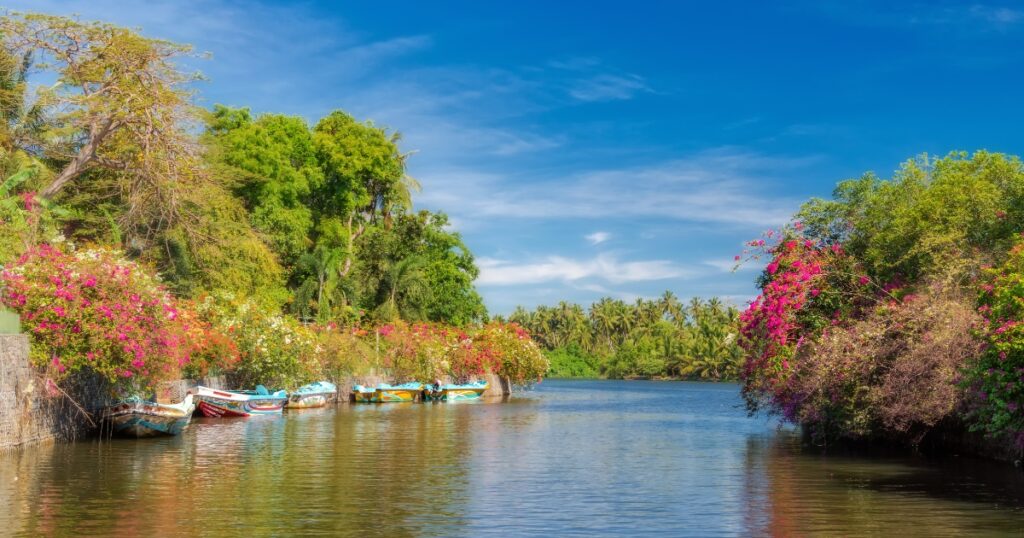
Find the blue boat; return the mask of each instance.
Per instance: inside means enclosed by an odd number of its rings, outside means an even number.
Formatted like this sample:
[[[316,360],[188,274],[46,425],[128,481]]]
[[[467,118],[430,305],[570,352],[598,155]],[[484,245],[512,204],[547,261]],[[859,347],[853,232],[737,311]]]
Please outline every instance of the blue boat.
[[[323,407],[336,401],[337,391],[337,387],[332,383],[325,381],[318,382],[305,385],[290,394],[287,406],[288,409],[299,409]]]
[[[126,399],[104,410],[103,417],[111,426],[114,433],[125,436],[138,438],[180,434],[189,423],[195,407],[192,394],[188,394],[181,403],[173,405],[146,401],[136,397]]]

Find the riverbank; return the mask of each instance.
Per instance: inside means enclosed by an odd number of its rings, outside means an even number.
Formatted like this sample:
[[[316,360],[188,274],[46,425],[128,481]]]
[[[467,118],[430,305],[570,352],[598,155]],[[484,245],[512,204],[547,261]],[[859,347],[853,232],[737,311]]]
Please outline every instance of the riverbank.
[[[0,335],[0,450],[16,450],[41,444],[74,442],[96,435],[101,429],[96,411],[112,403],[105,389],[87,384],[75,384],[76,390],[69,394],[39,373],[29,362],[29,343],[27,335]],[[156,401],[163,403],[176,403],[181,401],[189,391],[200,385],[222,389],[237,389],[225,375],[194,380],[183,379],[161,383],[156,390]],[[348,405],[353,385],[360,384],[370,386],[393,381],[384,376],[367,375],[363,376],[347,376],[337,380],[339,405]],[[480,377],[488,382],[488,388],[482,396],[486,399],[501,399],[511,394],[513,387],[510,380],[494,374],[487,374]],[[442,378],[442,382],[450,382],[448,378]]]

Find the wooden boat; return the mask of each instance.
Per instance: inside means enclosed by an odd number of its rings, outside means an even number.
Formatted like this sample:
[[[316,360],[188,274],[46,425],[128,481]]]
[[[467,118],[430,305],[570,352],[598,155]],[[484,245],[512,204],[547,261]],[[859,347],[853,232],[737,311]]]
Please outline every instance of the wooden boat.
[[[488,384],[485,380],[464,384],[458,384],[430,385],[425,388],[423,392],[423,398],[427,401],[450,401],[473,400],[480,399],[483,394],[488,388]]]
[[[192,394],[188,394],[180,404],[162,404],[137,398],[127,399],[105,409],[102,416],[111,426],[114,433],[124,436],[139,438],[167,435],[179,435],[189,423],[195,407]]]
[[[353,386],[353,397],[355,402],[372,403],[413,402],[423,389],[422,383],[412,382],[399,385],[392,385],[383,383],[374,388],[366,387],[359,385]]]
[[[323,407],[336,401],[337,388],[334,384],[324,381],[304,385],[290,394],[287,405],[287,409],[299,409]]]
[[[288,400],[288,393],[283,390],[271,393],[260,384],[254,391],[235,391],[219,390],[201,386],[197,387],[195,391],[198,401],[198,408],[202,414],[208,417],[246,417],[254,415],[271,414],[280,414]]]

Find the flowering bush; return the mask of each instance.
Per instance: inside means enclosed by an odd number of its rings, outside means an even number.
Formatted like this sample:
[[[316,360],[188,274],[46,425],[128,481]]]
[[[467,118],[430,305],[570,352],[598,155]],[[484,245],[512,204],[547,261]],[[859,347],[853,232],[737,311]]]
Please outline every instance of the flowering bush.
[[[827,329],[813,342],[799,347],[793,360],[794,370],[787,383],[788,406],[782,409],[786,418],[807,427],[818,437],[857,437],[881,434],[916,444],[931,427],[961,408],[962,393],[956,383],[961,368],[980,351],[980,343],[971,334],[981,320],[966,296],[935,287],[919,296],[912,296],[901,302],[889,301],[879,303],[862,319]]]
[[[460,381],[488,373],[494,373],[520,383],[539,378],[547,371],[547,360],[525,330],[515,324],[492,323],[469,333],[447,326],[420,323],[409,325],[399,322],[378,328],[383,347],[382,365],[390,375],[400,381],[417,380],[427,382],[446,375]]]
[[[1013,437],[1019,448],[1024,448],[1024,242],[1012,248],[1007,260],[999,269],[988,269],[988,282],[982,285],[978,310],[987,324],[981,334],[987,344],[984,352],[965,372],[965,384],[971,404],[970,415],[975,420],[974,429],[997,435],[1008,435]]]
[[[31,249],[5,268],[2,274],[4,304],[19,313],[32,340],[31,359],[36,366],[46,368],[58,379],[85,369],[91,370],[117,385],[143,389],[151,388],[157,381],[176,377],[182,366],[188,365],[193,350],[189,342],[190,327],[180,318],[177,305],[152,272],[107,249],[93,249],[67,253],[53,246],[42,245]]]
[[[492,372],[517,384],[523,384],[538,380],[546,373],[549,367],[548,361],[526,330],[514,323],[489,323],[480,329],[474,337],[474,345],[480,348],[483,359],[492,365]]]
[[[817,336],[823,328],[839,322],[842,317],[863,306],[873,287],[872,281],[861,273],[839,245],[822,245],[801,235],[798,222],[793,228],[782,233],[768,232],[766,238],[748,242],[753,251],[747,255],[752,259],[767,257],[769,261],[759,282],[762,292],[741,315],[740,343],[747,356],[741,376],[744,381],[743,393],[750,409],[755,410],[766,404],[771,408],[789,413],[796,404],[787,384],[794,366],[792,360],[800,346]]]
[[[229,372],[238,386],[249,387],[259,384],[274,388],[294,389],[303,384],[320,379],[322,375],[318,354],[320,350],[316,334],[293,318],[266,311],[250,300],[239,299],[227,292],[205,296],[196,303],[197,316],[231,339],[239,354],[239,359]],[[222,361],[215,364],[220,368],[228,367],[232,361]]]

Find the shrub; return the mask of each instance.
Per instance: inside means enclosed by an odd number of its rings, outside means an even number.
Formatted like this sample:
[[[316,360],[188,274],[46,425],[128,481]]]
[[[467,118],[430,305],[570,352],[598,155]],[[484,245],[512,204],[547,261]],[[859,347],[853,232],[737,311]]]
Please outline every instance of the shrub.
[[[856,437],[881,434],[915,443],[933,426],[961,409],[962,392],[957,385],[959,372],[981,349],[972,332],[982,321],[967,296],[935,287],[918,297],[909,296],[902,301],[882,301],[864,318],[846,325],[829,328],[815,342],[800,347],[793,360],[795,366],[786,388],[789,405],[783,409],[786,418],[806,426],[818,437]]]
[[[196,302],[197,315],[230,338],[239,352],[239,360],[229,372],[238,386],[249,387],[259,384],[274,388],[293,389],[322,377],[317,338],[313,331],[292,318],[268,311],[250,300],[240,299],[229,293],[223,292],[209,295]],[[221,363],[217,366],[223,368],[228,365]]]
[[[37,367],[47,368],[55,378],[61,379],[75,372],[89,369],[122,389],[147,390],[159,381],[176,377],[182,367],[189,363],[192,353],[190,333],[203,327],[190,328],[180,317],[177,304],[163,287],[153,272],[121,257],[119,253],[106,249],[92,249],[67,253],[54,246],[42,245],[29,250],[2,272],[4,305],[18,312],[32,340],[30,358]]]
[[[983,353],[970,366],[965,373],[965,383],[970,401],[969,415],[975,422],[973,429],[995,435],[1008,435],[1014,438],[1019,448],[1024,448],[1024,356],[1024,244],[1019,244],[1012,249],[1008,258],[1002,266],[988,271],[988,282],[982,285],[978,310],[986,323],[980,334],[987,345]]]

